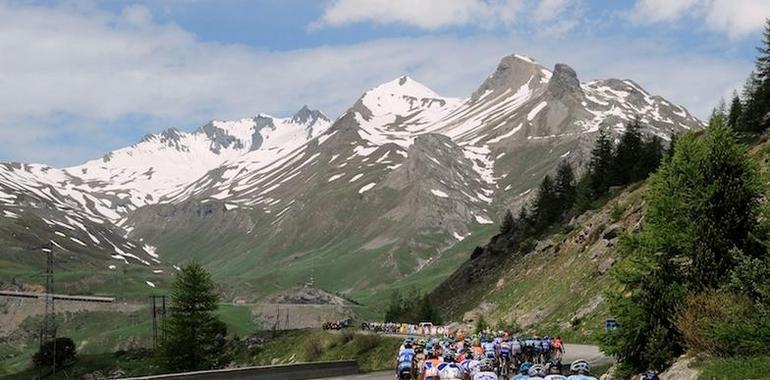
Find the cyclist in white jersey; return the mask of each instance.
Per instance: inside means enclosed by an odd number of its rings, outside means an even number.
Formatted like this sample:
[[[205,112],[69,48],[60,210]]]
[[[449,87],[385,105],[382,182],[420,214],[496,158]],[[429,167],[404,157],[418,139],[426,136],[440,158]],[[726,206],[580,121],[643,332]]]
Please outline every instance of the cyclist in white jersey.
[[[498,380],[498,376],[494,371],[494,366],[491,360],[485,359],[481,363],[480,370],[472,378],[472,380]]]

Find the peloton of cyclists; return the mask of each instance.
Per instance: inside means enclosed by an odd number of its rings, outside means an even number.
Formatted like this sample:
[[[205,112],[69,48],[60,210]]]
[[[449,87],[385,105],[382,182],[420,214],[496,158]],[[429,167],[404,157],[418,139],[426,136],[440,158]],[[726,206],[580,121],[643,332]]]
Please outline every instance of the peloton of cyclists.
[[[563,374],[561,360],[564,349],[563,343],[559,337],[517,337],[501,332],[496,334],[486,333],[470,337],[459,334],[454,338],[443,337],[415,340],[409,337],[400,347],[396,362],[396,374],[398,379],[437,380],[496,380],[500,379],[527,380],[596,380],[590,374],[590,365],[584,360],[577,360],[570,365],[569,374]]]

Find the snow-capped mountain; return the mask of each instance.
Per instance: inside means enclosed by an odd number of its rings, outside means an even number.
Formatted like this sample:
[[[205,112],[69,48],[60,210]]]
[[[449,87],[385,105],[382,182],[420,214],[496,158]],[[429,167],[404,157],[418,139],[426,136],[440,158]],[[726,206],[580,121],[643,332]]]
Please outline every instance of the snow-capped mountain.
[[[264,115],[233,121],[213,121],[190,133],[170,129],[76,167],[57,169],[40,165],[6,164],[0,166],[0,209],[7,213],[38,215],[52,229],[72,227],[88,236],[93,227],[77,225],[87,220],[124,240],[94,249],[105,252],[105,258],[128,252],[149,265],[167,260],[175,264],[193,258],[211,265],[212,270],[231,284],[247,284],[253,287],[293,285],[313,266],[321,282],[328,281],[330,290],[349,291],[376,287],[405,276],[439,275],[451,272],[457,253],[445,253],[475,232],[485,234],[506,208],[514,207],[529,196],[533,187],[563,159],[582,167],[600,127],[621,133],[626,123],[639,116],[647,132],[668,140],[672,134],[703,126],[682,107],[648,93],[633,81],[610,79],[581,83],[573,69],[560,63],[551,71],[527,57],[514,55],[503,58],[496,70],[466,99],[443,97],[406,75],[368,90],[333,122],[321,113],[304,107],[292,117],[283,119]]]

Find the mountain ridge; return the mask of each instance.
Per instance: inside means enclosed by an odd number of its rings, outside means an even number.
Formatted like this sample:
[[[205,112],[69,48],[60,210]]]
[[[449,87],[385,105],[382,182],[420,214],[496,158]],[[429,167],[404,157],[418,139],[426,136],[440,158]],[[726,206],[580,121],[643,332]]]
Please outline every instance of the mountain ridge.
[[[406,75],[367,90],[335,120],[305,105],[291,117],[278,118],[262,114],[232,121],[214,120],[189,133],[171,129],[142,138],[138,143],[75,167],[57,169],[39,165],[0,165],[0,208],[45,217],[57,229],[51,218],[77,229],[67,218],[107,225],[114,233],[134,245],[151,247],[156,260],[176,265],[194,258],[212,266],[214,275],[237,287],[265,284],[284,274],[276,289],[298,283],[314,267],[320,266],[319,283],[332,290],[357,293],[366,288],[379,292],[392,285],[392,278],[408,279],[425,271],[451,272],[461,253],[444,254],[475,233],[485,233],[503,211],[524,203],[540,179],[564,159],[577,168],[582,168],[599,127],[620,134],[626,123],[639,116],[645,132],[666,139],[672,134],[703,125],[683,108],[645,91],[633,81],[612,79],[581,83],[573,68],[559,63],[551,71],[527,57],[513,55],[504,57],[494,72],[466,99],[444,97]],[[378,274],[355,269],[372,262],[381,263]],[[46,208],[35,207],[36,201],[19,202],[19,195],[48,204]],[[344,282],[332,286],[332,278]]]

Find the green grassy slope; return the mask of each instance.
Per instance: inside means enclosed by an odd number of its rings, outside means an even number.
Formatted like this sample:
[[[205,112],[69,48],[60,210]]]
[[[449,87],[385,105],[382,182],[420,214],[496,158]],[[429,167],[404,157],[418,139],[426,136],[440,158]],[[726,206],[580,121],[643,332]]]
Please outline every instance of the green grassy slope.
[[[593,342],[592,334],[601,328],[603,320],[609,317],[602,295],[612,284],[607,272],[618,259],[617,245],[621,235],[639,227],[643,212],[643,186],[635,185],[615,196],[597,210],[588,212],[572,221],[569,225],[539,241],[535,248],[527,252],[498,252],[482,255],[467,262],[433,292],[442,301],[438,306],[444,314],[454,320],[474,320],[479,313],[483,313],[487,321],[493,324],[515,322],[527,330],[542,334],[561,335],[573,342]]]

